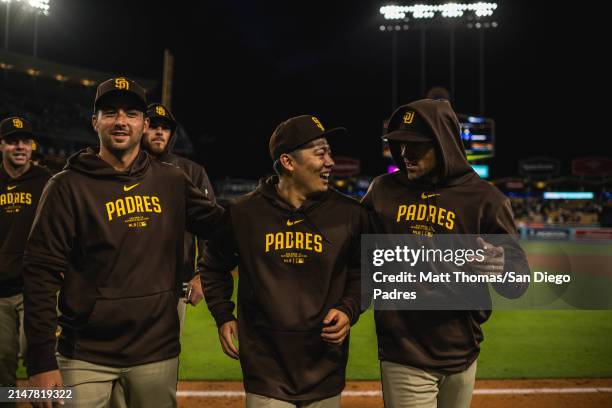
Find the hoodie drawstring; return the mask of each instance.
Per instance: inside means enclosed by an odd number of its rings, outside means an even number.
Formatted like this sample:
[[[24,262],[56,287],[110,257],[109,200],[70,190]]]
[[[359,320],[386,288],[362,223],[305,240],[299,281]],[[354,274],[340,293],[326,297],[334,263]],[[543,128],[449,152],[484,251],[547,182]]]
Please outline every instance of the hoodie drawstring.
[[[436,187],[436,183],[434,182],[433,182],[430,188],[431,190],[431,194],[426,194],[426,202],[428,214],[427,215],[427,222],[431,230],[432,235],[433,234],[437,233],[437,230],[436,225],[434,221],[430,220],[429,213],[429,205],[433,205],[437,209]]]

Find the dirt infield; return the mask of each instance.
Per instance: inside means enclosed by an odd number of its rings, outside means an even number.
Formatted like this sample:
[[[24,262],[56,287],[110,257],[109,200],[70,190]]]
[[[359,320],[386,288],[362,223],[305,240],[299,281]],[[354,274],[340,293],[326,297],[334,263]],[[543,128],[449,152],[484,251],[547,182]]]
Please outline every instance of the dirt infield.
[[[481,380],[477,381],[471,408],[589,408],[612,407],[612,378],[608,379],[560,379],[538,380]],[[180,381],[178,387],[178,407],[183,408],[205,407],[210,408],[244,408],[244,397],[242,383],[238,382],[212,381]],[[347,408],[383,408],[380,383],[372,381],[349,381],[342,399],[342,407]],[[27,387],[27,381],[18,381],[20,387]],[[29,404],[18,404],[17,408],[27,408]]]
[[[565,379],[561,380],[487,380],[477,381],[475,393],[472,404],[473,408],[512,408],[516,407],[527,408],[587,408],[612,407],[612,379]],[[179,383],[178,406],[182,408],[204,407],[225,408],[240,408],[244,406],[244,401],[242,384],[237,382],[183,381]],[[352,381],[347,384],[346,390],[348,395],[342,397],[342,406],[346,408],[383,408],[379,382],[365,381]]]

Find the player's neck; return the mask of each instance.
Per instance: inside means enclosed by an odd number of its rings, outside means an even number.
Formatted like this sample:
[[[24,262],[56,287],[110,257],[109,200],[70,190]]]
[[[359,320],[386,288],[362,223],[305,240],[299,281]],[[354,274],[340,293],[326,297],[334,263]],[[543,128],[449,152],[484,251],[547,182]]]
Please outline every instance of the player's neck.
[[[127,150],[115,151],[110,150],[101,144],[99,153],[99,157],[118,171],[124,171],[128,169],[133,163],[138,155],[140,151],[140,145],[133,146],[135,147]]]
[[[276,189],[281,198],[295,208],[300,208],[305,201],[307,197],[301,190],[297,188],[294,182],[290,179],[286,177],[281,177],[278,184],[276,185]]]
[[[15,179],[26,173],[30,168],[32,164],[28,161],[25,165],[16,167],[11,165],[12,164],[5,160],[3,160],[2,165],[7,174],[12,178]]]

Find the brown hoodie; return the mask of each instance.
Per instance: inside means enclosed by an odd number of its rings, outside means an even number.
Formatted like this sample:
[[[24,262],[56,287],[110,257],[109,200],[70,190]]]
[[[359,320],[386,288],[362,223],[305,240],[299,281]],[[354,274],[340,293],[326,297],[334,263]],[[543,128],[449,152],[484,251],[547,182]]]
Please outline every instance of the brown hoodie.
[[[43,192],[24,254],[24,284],[25,328],[28,341],[28,373],[32,375],[57,368],[55,357],[56,333],[59,324],[58,352],[67,357],[115,367],[124,367],[159,361],[177,356],[180,350],[178,317],[176,309],[179,289],[182,279],[184,229],[206,238],[220,222],[223,211],[199,191],[179,168],[152,159],[142,150],[128,171],[117,171],[97,156],[96,151],[88,148],[70,157],[65,169],[50,180]],[[59,289],[57,305],[60,312],[59,320],[56,311],[56,293]]]
[[[439,179],[436,184],[425,179],[412,182],[408,180],[397,142],[390,142],[391,152],[401,171],[376,177],[363,200],[364,206],[373,214],[376,232],[392,234],[503,234],[517,235],[509,200],[496,188],[476,174],[468,163],[461,140],[458,119],[447,101],[435,100],[419,100],[407,106],[416,111],[435,135]],[[463,371],[478,357],[483,336],[480,325],[490,317],[491,312],[487,310],[461,311],[426,311],[380,310],[375,312],[380,359],[407,365],[450,373]],[[406,216],[398,216],[400,206],[413,206],[435,207],[435,223],[428,220],[419,221],[407,212]],[[493,287],[502,295],[511,298],[518,297],[526,291],[527,283]],[[520,249],[511,248],[519,251],[516,269],[523,271],[528,269],[524,255]]]
[[[297,401],[321,399],[337,395],[344,387],[348,348],[348,339],[340,346],[331,345],[321,339],[322,321],[332,307],[347,313],[352,326],[357,322],[360,312],[360,235],[367,226],[367,215],[358,202],[333,190],[328,191],[315,199],[308,200],[298,209],[294,209],[282,200],[276,191],[277,178],[273,177],[261,184],[257,190],[239,199],[226,214],[225,230],[208,244],[201,275],[209,308],[219,326],[233,319],[234,304],[231,300],[233,281],[229,271],[239,264],[238,315],[240,358],[246,391],[286,401]]]
[[[32,164],[27,172],[16,178],[12,178],[6,171],[0,160],[0,297],[7,297],[22,293],[23,289],[22,270],[22,260],[27,238],[34,218],[36,207],[40,198],[43,188],[51,176],[50,172],[45,168]]]

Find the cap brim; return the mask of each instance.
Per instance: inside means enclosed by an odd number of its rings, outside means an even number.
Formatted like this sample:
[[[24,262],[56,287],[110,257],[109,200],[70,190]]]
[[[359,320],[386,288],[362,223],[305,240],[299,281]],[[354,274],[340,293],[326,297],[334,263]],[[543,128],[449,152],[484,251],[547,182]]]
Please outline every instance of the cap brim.
[[[6,140],[15,139],[35,139],[35,137],[33,133],[26,130],[16,130],[9,132],[1,136],[0,135],[0,139],[8,139]]]
[[[339,128],[334,128],[323,132],[310,138],[300,145],[295,148],[294,150],[300,149],[301,148],[307,144],[315,140],[322,138],[336,137],[347,134],[347,129],[343,127],[337,127]]]
[[[428,142],[433,141],[432,137],[421,133],[414,132],[403,130],[397,130],[389,133],[383,136],[383,139],[395,141],[414,142]]]
[[[149,118],[150,122],[159,121],[164,121],[168,123],[173,127],[177,127],[177,122],[171,118],[167,116],[155,115],[150,115],[152,116],[147,115],[146,117]]]
[[[347,129],[343,127],[337,127],[324,132],[316,138],[321,138],[325,137],[326,138],[331,136],[335,137],[348,134],[347,133]]]
[[[95,111],[96,111],[103,107],[107,100],[115,96],[129,96],[133,98],[137,103],[135,107],[139,108],[141,111],[146,113],[147,109],[147,105],[145,100],[137,93],[129,90],[110,90],[102,95],[95,102],[94,107]]]
[[[274,156],[272,156],[273,160],[277,160],[282,154],[289,153],[303,148],[312,141],[323,138],[336,137],[341,135],[345,135],[348,133],[346,128],[342,127],[337,127],[339,128],[334,128],[312,136],[312,137],[308,138],[300,144],[294,147],[291,147],[289,151],[280,151]],[[271,151],[271,155],[273,154]]]

